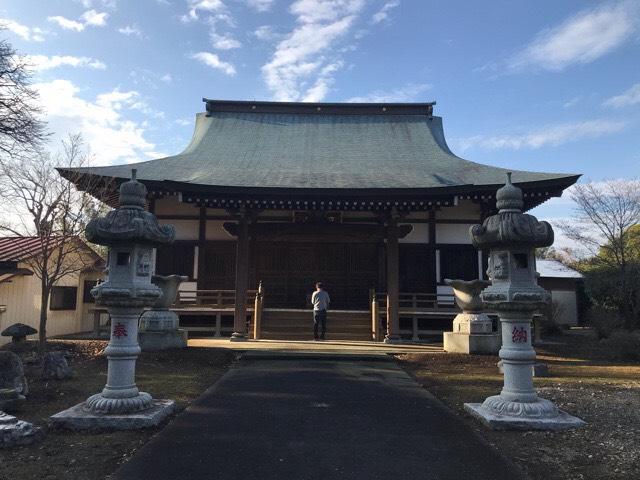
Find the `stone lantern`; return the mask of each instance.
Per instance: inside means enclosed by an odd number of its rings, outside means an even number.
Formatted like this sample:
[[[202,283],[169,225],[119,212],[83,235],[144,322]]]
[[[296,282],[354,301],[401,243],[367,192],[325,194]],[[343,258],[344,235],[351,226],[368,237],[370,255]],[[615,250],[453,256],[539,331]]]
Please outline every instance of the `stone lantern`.
[[[556,430],[581,426],[583,421],[560,410],[551,401],[537,397],[533,384],[533,369],[535,354],[531,340],[531,326],[533,314],[550,302],[550,294],[537,284],[535,261],[535,248],[549,246],[553,243],[554,233],[549,223],[538,221],[534,216],[522,213],[524,203],[521,189],[512,185],[509,172],[506,185],[499,189],[496,195],[498,214],[488,217],[483,224],[472,226],[470,232],[475,248],[490,250],[488,274],[493,283],[479,294],[485,306],[498,314],[502,325],[502,347],[499,353],[504,369],[504,387],[499,395],[489,397],[481,404],[465,404],[465,409],[493,429],[523,429]]]
[[[144,427],[157,424],[174,410],[174,402],[170,400],[153,400],[150,394],[139,391],[135,383],[135,364],[141,350],[138,341],[138,321],[145,307],[151,307],[162,294],[161,288],[151,282],[154,266],[153,248],[173,241],[175,234],[173,225],[160,226],[153,214],[144,210],[147,191],[144,185],[136,181],[134,169],[131,180],[120,185],[120,206],[103,217],[91,221],[85,230],[88,241],[109,247],[106,281],[93,288],[91,292],[98,305],[107,307],[111,320],[111,337],[105,352],[108,359],[107,383],[102,392],[90,397],[84,403],[50,417],[54,424],[76,428],[102,428],[127,429]]]

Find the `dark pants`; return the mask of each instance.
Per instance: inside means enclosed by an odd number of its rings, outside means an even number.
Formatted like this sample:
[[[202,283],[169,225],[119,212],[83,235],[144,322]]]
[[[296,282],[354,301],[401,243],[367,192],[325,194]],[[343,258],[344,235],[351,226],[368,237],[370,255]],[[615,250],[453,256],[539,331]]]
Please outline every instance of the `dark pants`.
[[[319,326],[321,329],[320,338],[324,339],[326,331],[326,322],[327,314],[326,310],[314,310],[314,338],[318,340],[319,336],[318,334]]]

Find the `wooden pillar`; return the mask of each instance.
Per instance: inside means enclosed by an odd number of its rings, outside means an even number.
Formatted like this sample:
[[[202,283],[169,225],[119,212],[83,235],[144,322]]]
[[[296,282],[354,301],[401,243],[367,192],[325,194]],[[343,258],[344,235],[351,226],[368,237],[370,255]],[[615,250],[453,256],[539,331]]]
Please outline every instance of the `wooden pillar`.
[[[261,333],[261,321],[262,317],[263,297],[263,289],[262,282],[259,282],[258,289],[255,297],[254,308],[254,318],[253,316],[254,323],[253,328],[254,326],[253,338],[256,340],[260,339]]]
[[[437,282],[438,284],[436,261],[437,263],[436,249],[437,251],[436,242],[436,210],[429,210],[428,215],[428,237],[429,259],[431,266],[431,279],[430,283],[433,287],[433,291],[429,293],[437,293]]]
[[[200,207],[199,212],[199,220],[198,249],[197,264],[196,268],[197,274],[197,278],[196,289],[207,289],[207,286],[204,284],[205,280],[204,272],[205,268],[206,230],[206,207]]]
[[[249,278],[249,214],[245,211],[239,212],[238,223],[238,230],[236,251],[235,294],[234,331],[231,337],[230,341],[243,341],[247,339],[247,328],[246,324],[247,310],[247,294]]]
[[[387,317],[387,332],[384,341],[386,343],[400,342],[399,327],[399,258],[398,233],[398,216],[397,211],[393,209],[387,219],[387,241],[386,245],[387,249]]]

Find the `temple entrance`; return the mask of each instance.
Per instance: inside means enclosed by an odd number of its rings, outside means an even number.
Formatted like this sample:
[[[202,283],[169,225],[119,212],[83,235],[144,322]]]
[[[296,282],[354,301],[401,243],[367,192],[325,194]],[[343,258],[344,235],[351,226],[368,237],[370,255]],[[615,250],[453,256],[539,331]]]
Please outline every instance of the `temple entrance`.
[[[323,281],[332,299],[331,309],[364,310],[369,309],[369,289],[380,286],[380,266],[381,248],[378,244],[286,242],[256,242],[252,257],[251,269],[254,277],[262,282],[268,293],[269,307],[284,308],[308,308],[311,294],[317,281]]]

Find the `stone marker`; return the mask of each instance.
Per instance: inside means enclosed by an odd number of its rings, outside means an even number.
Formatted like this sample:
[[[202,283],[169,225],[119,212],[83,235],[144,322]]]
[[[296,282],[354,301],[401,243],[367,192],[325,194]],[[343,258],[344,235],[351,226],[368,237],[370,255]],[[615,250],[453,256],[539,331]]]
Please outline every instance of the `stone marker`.
[[[33,426],[31,423],[19,420],[15,417],[0,411],[0,448],[8,448],[21,445],[26,445],[32,443],[41,436],[41,432],[40,428]]]
[[[3,330],[0,335],[4,336],[8,336],[12,337],[12,342],[17,343],[25,342],[27,336],[39,333],[34,327],[20,323],[16,323]]]
[[[48,352],[43,356],[41,376],[44,379],[53,379],[60,380],[67,379],[72,377],[72,371],[67,361],[63,352]]]
[[[479,279],[470,281],[445,279],[445,283],[453,288],[456,302],[463,312],[456,316],[453,322],[453,332],[443,332],[443,346],[445,351],[451,353],[480,354],[497,354],[501,343],[500,334],[492,332],[492,321],[487,314],[483,312],[484,307],[480,297],[481,291],[489,286],[491,282]]]
[[[137,358],[141,351],[138,341],[138,320],[144,308],[153,305],[161,295],[161,290],[150,281],[153,271],[153,248],[174,241],[175,227],[168,225],[160,226],[153,214],[144,210],[147,191],[145,186],[135,180],[136,170],[132,170],[132,179],[120,185],[120,206],[103,217],[92,220],[87,226],[86,233],[88,241],[109,247],[107,279],[92,289],[91,293],[96,299],[96,305],[107,307],[111,320],[111,337],[105,352],[108,359],[107,383],[102,392],[89,397],[85,402],[50,417],[52,425],[81,430],[116,429],[135,429],[156,425],[174,411],[175,403],[171,400],[154,400],[149,393],[139,391],[135,383],[135,367]]]
[[[522,213],[523,203],[522,190],[512,185],[509,172],[506,185],[499,189],[496,195],[498,214],[488,217],[483,224],[472,226],[470,232],[475,248],[490,249],[489,264],[489,275],[493,284],[483,291],[480,296],[485,305],[498,313],[502,326],[502,347],[499,354],[503,362],[504,386],[499,395],[489,397],[482,403],[468,403],[464,405],[466,410],[492,429],[558,430],[583,426],[583,421],[560,410],[551,401],[537,397],[533,384],[533,367],[536,356],[531,341],[531,324],[534,313],[544,307],[550,300],[550,293],[536,284],[535,248],[552,245],[554,236],[551,226],[546,222],[540,222],[533,216]]]
[[[0,351],[0,389],[15,390],[24,400],[24,396],[28,394],[28,384],[24,373],[23,364],[19,356],[12,352],[8,351]]]
[[[162,294],[150,310],[145,311],[140,320],[139,342],[143,351],[154,351],[177,348],[186,348],[188,336],[186,331],[178,329],[179,323],[178,315],[168,308],[174,304],[177,296],[179,284],[187,280],[187,276],[172,275],[168,276],[152,275],[152,282],[162,290]]]

